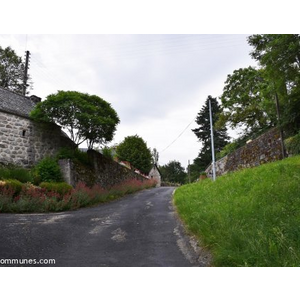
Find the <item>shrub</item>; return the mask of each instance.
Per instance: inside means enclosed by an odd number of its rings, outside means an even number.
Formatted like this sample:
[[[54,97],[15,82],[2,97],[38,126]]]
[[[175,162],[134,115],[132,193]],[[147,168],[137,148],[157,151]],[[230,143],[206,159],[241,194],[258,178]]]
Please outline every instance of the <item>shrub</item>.
[[[51,190],[48,191],[46,188],[39,187],[32,185],[28,184],[24,184],[22,191],[18,199],[14,208],[16,212],[43,212],[56,211],[69,210],[71,207],[71,193],[60,195],[58,192]]]
[[[89,206],[109,201],[130,193],[147,188],[154,187],[157,183],[153,180],[140,181],[135,179],[132,179],[114,186],[107,190],[98,185],[94,185],[93,187],[88,187],[83,183],[78,183],[74,189],[66,183],[45,182],[41,183],[39,187],[29,183],[23,184],[15,180],[0,181],[0,212],[37,212],[60,211],[74,209],[81,207]]]
[[[36,167],[31,170],[31,174],[33,179],[32,183],[37,186],[42,182],[41,177],[39,174],[38,169],[37,171],[37,167]]]
[[[61,148],[58,153],[57,155],[57,159],[70,159],[73,161],[77,161],[85,165],[90,165],[90,163],[87,152],[80,151],[78,148],[74,149],[70,148]]]
[[[113,153],[112,149],[108,147],[104,147],[102,150],[102,155],[108,159],[113,160]]]
[[[286,151],[287,149],[288,154],[293,155],[295,155],[300,154],[300,131],[298,134],[287,139],[285,141]]]
[[[238,142],[234,141],[234,142],[227,144],[220,152],[216,154],[216,158],[219,159],[220,159],[231,153],[235,151],[239,146]]]
[[[21,168],[13,168],[10,170],[11,178],[11,179],[15,179],[23,183],[29,182],[33,182],[33,178],[31,173],[30,170],[25,169]]]
[[[14,179],[7,179],[9,180],[2,181],[0,185],[0,187],[1,193],[5,193],[5,191],[10,191],[12,195],[12,197],[19,195],[22,189],[23,184],[19,181]]]
[[[0,167],[0,179],[15,179],[23,183],[29,182],[33,182],[33,178],[31,173],[30,170],[19,167],[11,166],[7,166],[9,167]]]
[[[89,166],[91,164],[88,156],[87,152],[80,151],[79,149],[75,149],[75,160],[76,160],[87,166]]]
[[[0,169],[0,179],[4,180],[5,179],[10,179],[10,170],[8,168],[4,167],[1,166]]]
[[[82,207],[89,205],[99,204],[100,203],[108,201],[117,197],[115,194],[111,198],[111,194],[109,190],[107,190],[103,189],[100,185],[95,185],[92,187],[87,187],[85,183],[81,182],[79,182],[76,186],[72,193],[73,208]]]
[[[42,182],[39,186],[49,192],[51,191],[54,192],[58,193],[60,196],[64,196],[65,194],[69,194],[72,190],[73,189],[72,186],[64,182]]]
[[[57,161],[55,159],[48,157],[46,157],[37,164],[35,168],[36,174],[36,176],[38,176],[40,181],[45,182],[59,182],[63,181],[63,180],[60,168]]]
[[[74,159],[75,157],[75,149],[67,148],[60,148],[58,153],[57,154],[57,159]]]

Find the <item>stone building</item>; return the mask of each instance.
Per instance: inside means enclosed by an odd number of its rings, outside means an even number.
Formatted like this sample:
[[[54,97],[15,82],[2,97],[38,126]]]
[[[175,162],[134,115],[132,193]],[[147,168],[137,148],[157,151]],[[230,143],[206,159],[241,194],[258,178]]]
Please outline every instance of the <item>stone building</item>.
[[[35,96],[27,97],[10,91],[1,87],[0,88],[0,163],[7,164],[13,164],[25,167],[31,167],[44,157],[53,155],[62,147],[75,147],[74,143],[69,139],[59,126],[52,124],[35,122],[30,119],[29,114],[35,106],[41,99]]]
[[[149,179],[153,179],[157,182],[156,187],[160,187],[161,185],[161,175],[159,170],[156,164],[155,163],[149,173]]]

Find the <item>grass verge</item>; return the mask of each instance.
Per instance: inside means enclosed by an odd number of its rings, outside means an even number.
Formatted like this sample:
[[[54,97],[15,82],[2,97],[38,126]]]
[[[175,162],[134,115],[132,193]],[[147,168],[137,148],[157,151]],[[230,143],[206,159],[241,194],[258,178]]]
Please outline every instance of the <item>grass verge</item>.
[[[174,196],[178,212],[189,230],[198,237],[201,241],[211,252],[214,266],[263,266],[267,267],[284,266],[300,266],[300,155],[280,161],[260,166],[255,168],[243,170],[220,177],[214,182],[208,179],[198,183],[186,185],[177,189]]]

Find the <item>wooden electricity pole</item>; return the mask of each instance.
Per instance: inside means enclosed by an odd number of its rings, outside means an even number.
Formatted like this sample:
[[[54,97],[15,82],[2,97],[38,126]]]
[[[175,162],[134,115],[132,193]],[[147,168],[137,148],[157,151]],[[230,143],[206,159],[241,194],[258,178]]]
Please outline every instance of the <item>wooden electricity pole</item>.
[[[25,67],[24,71],[23,86],[23,94],[25,97],[26,93],[27,84],[28,76],[29,60],[30,56],[30,52],[28,51],[26,51],[26,56]]]

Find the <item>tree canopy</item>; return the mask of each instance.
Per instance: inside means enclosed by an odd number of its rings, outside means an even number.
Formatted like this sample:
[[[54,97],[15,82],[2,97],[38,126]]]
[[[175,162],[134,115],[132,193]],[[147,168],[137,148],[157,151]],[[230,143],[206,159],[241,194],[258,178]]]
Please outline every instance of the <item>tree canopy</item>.
[[[246,135],[250,135],[270,126],[274,125],[276,117],[276,112],[274,102],[268,88],[268,82],[264,77],[264,71],[260,69],[258,70],[250,66],[247,68],[241,68],[228,75],[221,97],[222,105],[222,112],[221,112],[217,123],[217,127],[222,127],[226,125],[234,129],[242,126]]]
[[[211,145],[211,134],[210,123],[209,104],[209,100],[211,100],[211,105],[213,117],[212,118],[213,122],[213,126],[214,142],[215,152],[220,152],[228,142],[229,138],[227,134],[227,130],[225,126],[217,128],[215,125],[218,120],[221,111],[221,107],[216,98],[211,97],[213,96],[208,96],[203,106],[197,116],[196,123],[200,126],[192,130],[202,144],[202,147],[198,156],[198,160],[194,160],[194,164],[197,163],[198,168],[192,165],[192,170],[196,170],[203,171],[210,164],[212,160]]]
[[[160,173],[161,171],[163,181],[167,181],[167,182],[183,184],[186,182],[186,177],[187,175],[180,163],[181,162],[177,161],[173,160],[174,161],[171,161],[167,164],[160,167]]]
[[[22,60],[22,58],[18,56],[12,48],[8,47],[3,49],[0,45],[0,86],[14,92],[22,94],[23,92],[23,84],[25,65]],[[32,82],[28,83],[27,82],[27,86],[32,87]],[[30,75],[27,75],[27,78],[30,79]]]
[[[31,113],[31,117],[36,121],[53,122],[61,126],[66,129],[74,143],[78,145],[86,141],[89,149],[93,148],[94,144],[102,144],[112,141],[117,125],[120,121],[116,111],[112,108],[110,103],[95,95],[91,95],[74,91],[59,91],[55,94],[52,94],[47,97],[45,101],[39,103]]]
[[[128,161],[131,165],[145,174],[148,174],[152,166],[152,157],[151,152],[146,143],[142,138],[137,135],[129,136],[125,137],[124,141],[119,144],[116,150],[119,159],[124,161]]]
[[[291,132],[299,131],[300,123],[300,34],[259,34],[257,35],[253,35],[248,38],[248,42],[253,48],[252,52],[250,53],[251,57],[258,61],[260,65],[265,71],[263,76],[269,81],[269,89],[273,94],[273,100],[275,95],[276,94],[279,99],[283,118],[282,124]]]

